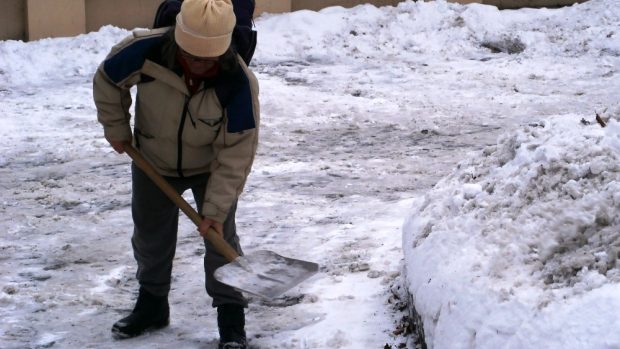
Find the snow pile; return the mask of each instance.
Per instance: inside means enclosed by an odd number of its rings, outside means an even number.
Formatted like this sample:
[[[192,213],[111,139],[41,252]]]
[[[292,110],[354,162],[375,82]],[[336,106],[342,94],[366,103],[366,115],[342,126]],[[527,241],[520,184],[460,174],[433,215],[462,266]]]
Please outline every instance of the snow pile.
[[[620,333],[607,330],[620,326],[617,313],[620,308],[620,266],[618,262],[620,247],[620,124],[616,119],[620,113],[614,111],[606,128],[577,116],[553,118],[527,126],[514,134],[503,136],[496,146],[488,148],[464,162],[422,199],[417,201],[404,228],[404,247],[407,257],[408,277],[416,308],[423,320],[427,343],[433,348],[599,348],[620,346]]]
[[[44,39],[27,43],[13,40],[0,41],[0,90],[49,84],[56,84],[60,82],[71,81],[82,82],[86,80],[91,80],[96,68],[108,53],[111,47],[131,32],[111,26],[104,26],[100,31],[69,38],[60,38]]]
[[[538,9],[508,10],[501,11],[492,6],[476,4],[462,5],[439,0],[430,2],[403,1],[398,6],[380,8],[370,5],[360,5],[353,11],[338,7],[331,7],[318,12],[308,11],[298,11],[286,16],[263,16],[258,24],[261,46],[270,45],[270,49],[257,51],[258,60],[262,62],[284,61],[327,62],[376,59],[394,63],[419,59],[419,55],[435,55],[437,59],[449,59],[453,57],[473,57],[490,53],[523,53],[529,56],[540,54],[562,56],[574,56],[589,52],[604,55],[620,56],[620,42],[617,31],[610,30],[610,25],[620,22],[620,8],[609,0],[594,0],[559,10]]]

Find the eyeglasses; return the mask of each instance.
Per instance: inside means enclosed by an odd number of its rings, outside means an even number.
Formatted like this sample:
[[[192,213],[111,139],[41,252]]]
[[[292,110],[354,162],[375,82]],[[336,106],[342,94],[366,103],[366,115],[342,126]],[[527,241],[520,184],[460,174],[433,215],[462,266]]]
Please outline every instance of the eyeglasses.
[[[184,50],[180,49],[180,53],[181,55],[186,61],[196,63],[210,63],[217,62],[219,61],[219,57],[200,57],[192,55]]]

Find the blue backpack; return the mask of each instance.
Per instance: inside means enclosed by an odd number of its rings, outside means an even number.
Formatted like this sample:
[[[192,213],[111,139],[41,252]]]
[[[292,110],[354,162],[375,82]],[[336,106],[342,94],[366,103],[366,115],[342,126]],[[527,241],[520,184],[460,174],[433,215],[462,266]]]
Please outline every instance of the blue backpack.
[[[255,52],[257,41],[257,33],[253,26],[253,15],[255,8],[255,0],[232,0],[234,12],[237,19],[236,25],[233,31],[233,35],[232,44],[243,59],[248,66]],[[174,25],[176,22],[176,16],[180,11],[183,0],[164,0],[158,7],[153,24],[153,28],[160,28]]]

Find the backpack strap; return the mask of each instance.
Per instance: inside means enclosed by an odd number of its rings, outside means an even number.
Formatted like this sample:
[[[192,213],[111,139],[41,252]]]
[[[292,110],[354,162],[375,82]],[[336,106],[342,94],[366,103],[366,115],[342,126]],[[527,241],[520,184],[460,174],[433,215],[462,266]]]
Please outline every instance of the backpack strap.
[[[245,64],[249,66],[251,60],[254,54],[257,43],[257,31],[252,29],[251,27],[245,26],[237,25],[233,32],[233,38],[232,43],[235,49],[243,59]]]
[[[254,30],[253,19],[256,4],[255,0],[232,0],[234,13],[237,19],[237,22],[233,32],[233,44],[236,50],[241,56],[246,64],[249,65],[254,54],[257,43],[257,31]]]
[[[155,19],[154,18],[153,29],[158,28],[171,26],[176,24],[176,16],[180,11],[183,0],[164,0],[159,6],[156,12]]]
[[[232,0],[233,8],[235,15],[237,18],[237,25],[246,26],[251,28],[253,25],[253,17],[255,9],[255,4],[256,6],[255,0]]]

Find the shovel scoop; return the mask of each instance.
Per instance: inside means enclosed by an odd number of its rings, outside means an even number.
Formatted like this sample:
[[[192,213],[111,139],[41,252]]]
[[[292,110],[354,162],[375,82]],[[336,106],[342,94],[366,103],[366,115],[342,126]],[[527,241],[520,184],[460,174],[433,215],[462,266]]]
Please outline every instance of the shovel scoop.
[[[244,292],[270,299],[276,298],[318,272],[319,267],[316,263],[285,257],[271,251],[261,250],[241,256],[213,229],[209,229],[205,238],[213,245],[216,250],[227,259],[229,263],[217,269],[213,275],[218,281]],[[197,226],[201,223],[202,217],[185,200],[142,156],[131,144],[125,142],[124,149],[134,162],[190,219]]]
[[[318,265],[314,263],[282,256],[274,252],[266,250],[259,250],[243,256],[238,257],[236,260],[217,269],[214,274],[215,278],[221,282],[248,293],[270,299],[276,298],[291,288],[318,272]]]

